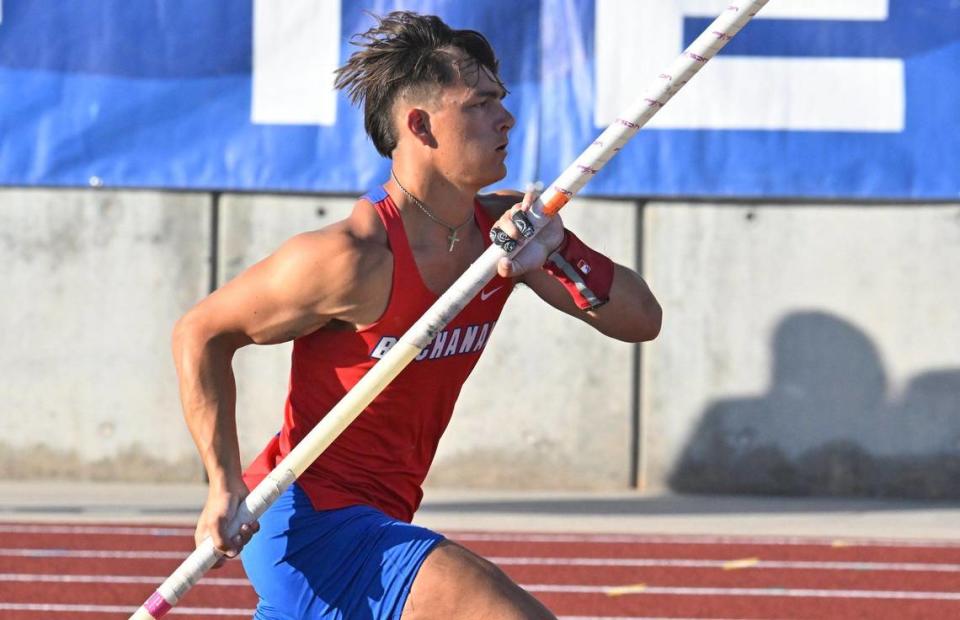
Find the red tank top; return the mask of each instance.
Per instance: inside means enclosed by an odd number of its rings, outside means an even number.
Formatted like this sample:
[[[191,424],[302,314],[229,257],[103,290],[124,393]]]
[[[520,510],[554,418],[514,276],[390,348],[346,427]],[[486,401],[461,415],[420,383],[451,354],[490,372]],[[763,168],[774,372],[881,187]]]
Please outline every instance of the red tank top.
[[[360,504],[371,505],[398,519],[410,521],[422,498],[421,484],[434,457],[440,437],[447,426],[462,385],[477,362],[513,286],[513,281],[496,276],[433,340],[297,480],[318,511]],[[438,298],[421,280],[397,207],[384,189],[379,188],[363,197],[373,204],[385,227],[394,261],[391,292],[387,308],[377,322],[359,331],[322,329],[294,341],[290,384],[282,429],[244,473],[244,480],[251,489],[260,482]],[[486,241],[493,222],[477,202],[474,218]]]

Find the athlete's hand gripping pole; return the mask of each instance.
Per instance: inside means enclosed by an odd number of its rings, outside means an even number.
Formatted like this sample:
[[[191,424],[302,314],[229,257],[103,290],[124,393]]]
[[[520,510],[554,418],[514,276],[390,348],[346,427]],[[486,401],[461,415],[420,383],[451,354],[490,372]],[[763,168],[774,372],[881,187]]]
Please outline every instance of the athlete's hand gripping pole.
[[[507,254],[498,245],[491,245],[453,284],[317,425],[245,499],[227,529],[230,537],[238,532],[241,524],[256,520],[406,366],[431,342],[435,335],[457,315],[495,275],[498,261]],[[612,123],[536,201],[529,213],[536,232],[571,199],[656,112],[766,4],[769,0],[736,0],[644,91],[628,112]],[[218,553],[208,536],[132,616],[130,620],[157,620],[165,615],[218,560]],[[515,254],[529,239],[522,239],[509,255]]]

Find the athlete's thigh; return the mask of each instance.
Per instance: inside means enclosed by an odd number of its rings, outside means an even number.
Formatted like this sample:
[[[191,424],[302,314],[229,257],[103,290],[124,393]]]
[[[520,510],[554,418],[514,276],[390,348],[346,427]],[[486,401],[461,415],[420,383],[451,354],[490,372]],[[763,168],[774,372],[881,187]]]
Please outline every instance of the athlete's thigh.
[[[456,618],[462,620],[496,619],[501,620],[555,620],[555,616],[531,595],[518,586],[495,565],[461,546],[446,540],[437,545],[429,554],[416,576],[403,612],[402,620],[427,620]]]

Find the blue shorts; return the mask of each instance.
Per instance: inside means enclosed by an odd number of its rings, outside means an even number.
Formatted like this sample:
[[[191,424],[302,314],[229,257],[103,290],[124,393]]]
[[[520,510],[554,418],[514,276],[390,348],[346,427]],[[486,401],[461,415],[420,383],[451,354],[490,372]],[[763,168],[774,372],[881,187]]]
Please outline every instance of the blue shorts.
[[[260,518],[260,530],[243,549],[241,556],[244,568],[260,600],[254,618],[265,620],[389,620],[399,619],[414,579],[424,559],[443,537],[435,532],[394,519],[369,506],[354,506],[336,510],[316,511],[301,488],[294,483]]]

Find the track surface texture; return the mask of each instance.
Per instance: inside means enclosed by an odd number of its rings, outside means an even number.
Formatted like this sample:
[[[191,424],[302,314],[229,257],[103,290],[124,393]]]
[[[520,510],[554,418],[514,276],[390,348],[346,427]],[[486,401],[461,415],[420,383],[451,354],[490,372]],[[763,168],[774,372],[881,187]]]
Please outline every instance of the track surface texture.
[[[960,618],[960,543],[916,540],[831,538],[525,533],[450,531],[446,535],[492,560],[563,619],[652,618],[773,619],[798,618],[927,619]],[[192,530],[188,526],[96,523],[38,523],[0,522],[0,618],[7,620],[36,620],[42,618],[125,619],[192,550]],[[257,600],[238,561],[208,574],[170,614],[171,618],[249,618]]]

